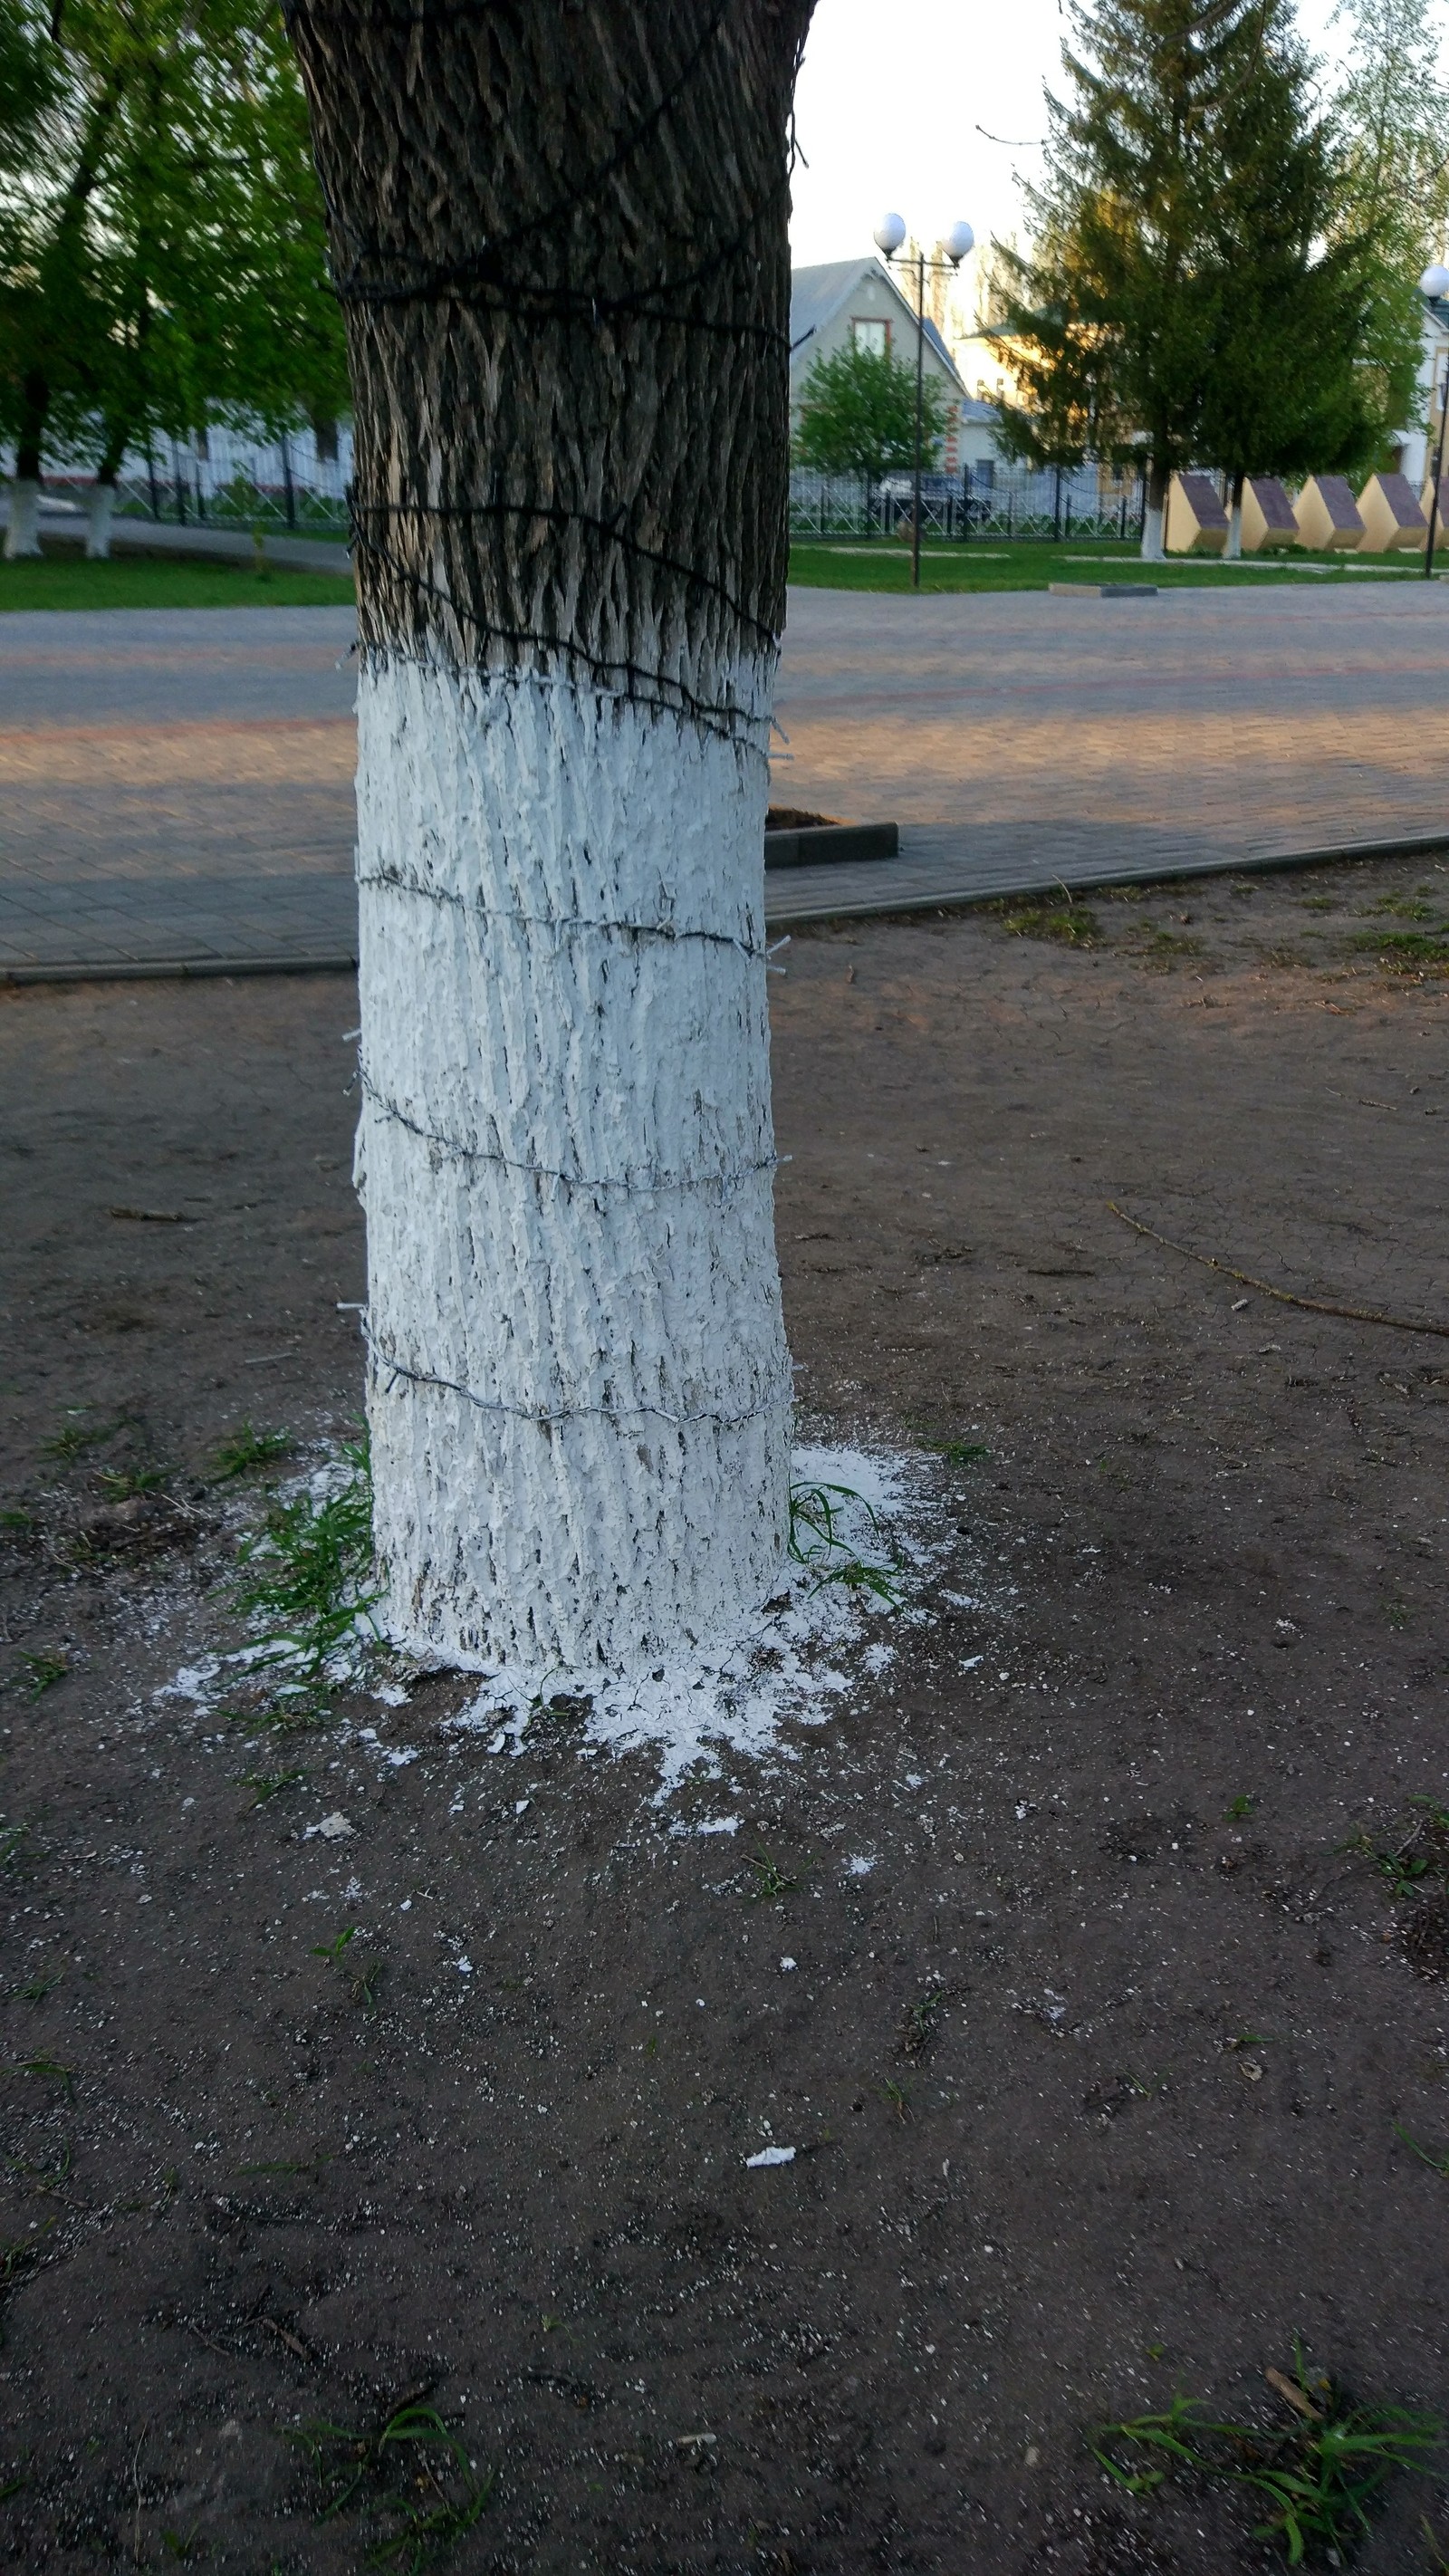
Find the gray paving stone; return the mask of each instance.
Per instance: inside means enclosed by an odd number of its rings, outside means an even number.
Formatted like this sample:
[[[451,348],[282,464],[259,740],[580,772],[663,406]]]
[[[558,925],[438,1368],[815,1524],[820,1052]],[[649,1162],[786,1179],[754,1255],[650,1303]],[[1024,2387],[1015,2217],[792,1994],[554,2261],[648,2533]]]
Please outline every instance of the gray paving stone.
[[[794,591],[782,676],[775,800],[902,827],[899,859],[770,872],[766,892],[771,923],[1260,863],[1288,851],[1449,837],[1441,716],[1449,686],[1449,589],[1366,583],[1363,590],[1163,593],[1149,606],[1015,594],[921,599]],[[354,954],[351,613],[346,609],[11,614],[0,619],[0,975],[344,960]]]

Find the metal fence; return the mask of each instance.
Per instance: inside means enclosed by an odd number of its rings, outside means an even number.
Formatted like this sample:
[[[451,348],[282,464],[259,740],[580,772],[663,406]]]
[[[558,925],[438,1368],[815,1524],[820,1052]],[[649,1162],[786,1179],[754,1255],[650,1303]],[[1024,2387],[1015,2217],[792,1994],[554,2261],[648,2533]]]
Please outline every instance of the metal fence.
[[[246,529],[294,529],[300,533],[345,537],[349,527],[348,488],[351,466],[351,429],[343,422],[328,432],[304,427],[273,440],[224,427],[212,427],[197,440],[157,440],[149,451],[128,452],[117,480],[117,517]],[[93,467],[62,462],[46,474],[46,486],[58,495],[82,500],[92,481]]]
[[[985,537],[1062,542],[1073,537],[1126,539],[1140,537],[1146,490],[1139,477],[1103,475],[1096,466],[1039,469],[990,460],[967,465],[955,477],[933,472],[922,476],[922,534],[962,542]],[[796,467],[790,477],[790,530],[796,539],[892,535],[910,530],[913,487],[911,476],[898,473],[878,480],[860,475],[830,475]]]

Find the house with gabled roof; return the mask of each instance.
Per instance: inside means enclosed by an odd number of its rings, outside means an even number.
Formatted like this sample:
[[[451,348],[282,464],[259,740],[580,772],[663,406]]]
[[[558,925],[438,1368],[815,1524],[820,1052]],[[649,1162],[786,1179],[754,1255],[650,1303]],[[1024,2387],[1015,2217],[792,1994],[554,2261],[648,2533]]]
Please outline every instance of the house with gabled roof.
[[[797,269],[793,271],[790,323],[790,404],[792,437],[798,426],[805,386],[815,360],[853,346],[889,355],[915,369],[919,326],[909,292],[914,276],[905,262],[900,280],[876,258],[864,258]],[[994,434],[997,418],[994,407],[969,395],[940,331],[928,314],[923,324],[923,370],[938,381],[947,400],[948,425],[941,465],[953,477],[965,465],[995,460],[999,453]]]

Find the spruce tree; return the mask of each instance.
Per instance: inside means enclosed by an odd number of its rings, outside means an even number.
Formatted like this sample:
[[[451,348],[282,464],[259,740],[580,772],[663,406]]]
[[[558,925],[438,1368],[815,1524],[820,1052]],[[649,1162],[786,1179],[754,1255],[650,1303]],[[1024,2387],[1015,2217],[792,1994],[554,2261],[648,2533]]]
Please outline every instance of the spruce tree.
[[[1201,264],[1218,289],[1200,437],[1200,456],[1224,472],[1231,496],[1230,555],[1240,550],[1242,484],[1251,472],[1300,476],[1319,469],[1361,473],[1380,460],[1388,423],[1402,417],[1412,394],[1418,330],[1402,331],[1393,305],[1376,292],[1373,236],[1356,226],[1345,192],[1343,159],[1331,119],[1314,111],[1312,65],[1293,26],[1285,0],[1271,0],[1257,23],[1239,22],[1237,70],[1225,83],[1216,126],[1219,179],[1205,208]]]
[[[1244,472],[1344,466],[1372,452],[1398,375],[1396,343],[1373,385],[1358,369],[1368,311],[1362,240],[1344,220],[1341,173],[1329,127],[1311,106],[1308,65],[1279,0],[1080,0],[1063,60],[1070,94],[1050,99],[1047,178],[1028,198],[1032,254],[1001,253],[1002,327],[1025,399],[1011,426],[1017,446],[1055,462],[1090,455],[1147,464],[1149,483],[1142,552],[1160,554],[1163,498],[1173,470],[1198,462]]]

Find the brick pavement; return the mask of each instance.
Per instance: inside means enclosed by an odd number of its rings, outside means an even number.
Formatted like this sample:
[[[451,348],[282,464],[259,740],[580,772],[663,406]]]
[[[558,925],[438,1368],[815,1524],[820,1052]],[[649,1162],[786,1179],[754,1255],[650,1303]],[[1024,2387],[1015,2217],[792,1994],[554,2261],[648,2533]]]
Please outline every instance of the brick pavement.
[[[1286,851],[1449,835],[1442,734],[1449,693],[1449,590],[1404,584],[1362,591],[1175,592],[1149,603],[1007,594],[919,599],[794,591],[781,691],[776,799],[903,825],[899,861],[771,872],[766,893],[771,921],[1247,863]],[[353,953],[350,612],[342,608],[8,616],[0,620],[0,974],[344,960]]]

